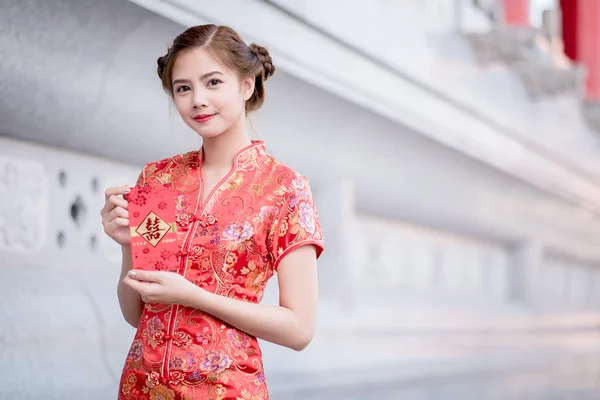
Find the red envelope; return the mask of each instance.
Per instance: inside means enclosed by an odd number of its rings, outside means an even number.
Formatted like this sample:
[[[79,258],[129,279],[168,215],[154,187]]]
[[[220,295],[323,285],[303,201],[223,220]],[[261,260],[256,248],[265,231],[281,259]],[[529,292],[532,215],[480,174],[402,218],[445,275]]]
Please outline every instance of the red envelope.
[[[159,271],[170,271],[177,272],[179,268],[180,252],[175,211],[176,200],[180,193],[171,189],[168,185],[151,184],[133,187],[127,197],[130,222],[132,257],[132,269]]]

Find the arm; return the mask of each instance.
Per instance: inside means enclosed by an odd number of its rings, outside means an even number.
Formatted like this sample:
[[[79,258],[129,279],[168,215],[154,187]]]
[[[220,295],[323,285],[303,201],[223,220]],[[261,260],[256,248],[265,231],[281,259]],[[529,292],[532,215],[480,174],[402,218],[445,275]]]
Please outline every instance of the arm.
[[[170,304],[180,304],[201,310],[255,337],[299,351],[303,350],[311,341],[315,330],[317,302],[317,275],[315,246],[305,245],[292,251],[281,260],[278,267],[278,279],[280,294],[279,306],[263,305],[230,298],[209,292],[197,286],[177,273],[161,271],[130,271],[122,282],[141,296],[142,301]],[[132,306],[128,311],[122,306],[123,312],[131,312],[131,322],[139,323],[139,317]]]
[[[128,203],[122,196],[129,192],[130,188],[126,186],[108,188],[105,193],[105,205],[101,211],[102,221],[105,233],[121,246],[122,250],[122,266],[121,273],[117,289],[117,294],[121,311],[126,321],[135,328],[138,325],[143,307],[143,303],[140,294],[128,286],[123,284],[127,274],[132,269],[129,224]]]
[[[121,311],[124,318],[132,327],[137,328],[143,309],[144,303],[142,300],[140,293],[124,283],[128,272],[132,269],[131,254],[131,248],[127,246],[122,246],[122,267],[119,282],[117,288],[117,295]]]
[[[305,348],[311,341],[315,331],[317,302],[317,273],[316,260],[323,249],[321,228],[307,183],[296,180],[285,197],[286,203],[281,207],[277,225],[273,226],[272,232],[278,232],[271,241],[270,252],[274,255],[282,254],[275,260],[276,264],[280,296],[279,306],[263,305],[251,303],[214,294],[201,288],[177,273],[161,271],[131,271],[123,282],[136,290],[145,302],[172,304],[180,304],[203,311],[255,337],[299,351]],[[296,209],[303,207],[304,219],[300,220]]]
[[[214,294],[197,287],[188,294],[183,300],[184,305],[202,310],[253,336],[299,351],[307,347],[313,337],[316,324],[317,302],[317,276],[315,247],[311,245],[306,245],[292,251],[283,258],[278,266],[279,306],[255,304]]]

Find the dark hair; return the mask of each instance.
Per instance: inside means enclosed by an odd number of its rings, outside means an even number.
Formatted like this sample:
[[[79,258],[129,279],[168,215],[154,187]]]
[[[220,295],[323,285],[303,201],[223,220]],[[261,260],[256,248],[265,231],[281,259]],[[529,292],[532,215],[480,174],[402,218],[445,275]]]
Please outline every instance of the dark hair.
[[[194,48],[204,48],[210,51],[224,64],[231,69],[241,78],[255,76],[255,88],[253,93],[246,103],[245,107],[247,112],[258,110],[264,102],[265,94],[264,82],[275,73],[275,67],[272,62],[272,58],[266,48],[253,43],[248,46],[231,27],[209,24],[191,27],[176,37],[172,45],[164,56],[158,58],[157,62],[158,66],[157,73],[162,82],[163,89],[172,97],[173,93],[172,82],[172,70],[178,56],[181,52]]]

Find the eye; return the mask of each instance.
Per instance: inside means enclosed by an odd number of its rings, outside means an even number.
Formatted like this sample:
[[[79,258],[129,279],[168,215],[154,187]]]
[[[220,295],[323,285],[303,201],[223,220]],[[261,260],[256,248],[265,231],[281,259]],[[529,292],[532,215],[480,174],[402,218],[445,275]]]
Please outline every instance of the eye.
[[[191,90],[189,86],[185,85],[181,85],[183,86],[180,86],[176,88],[176,92],[181,93],[186,91]]]
[[[212,79],[208,81],[208,86],[215,86],[219,84],[220,83],[222,83],[222,81],[218,79]]]

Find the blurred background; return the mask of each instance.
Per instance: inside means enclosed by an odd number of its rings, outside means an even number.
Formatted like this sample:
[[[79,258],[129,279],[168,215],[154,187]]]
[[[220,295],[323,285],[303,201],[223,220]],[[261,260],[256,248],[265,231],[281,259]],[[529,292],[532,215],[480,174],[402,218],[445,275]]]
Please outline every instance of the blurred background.
[[[279,72],[267,83],[267,104],[250,118],[258,137],[266,142],[271,154],[310,178],[328,246],[319,264],[320,284],[319,326],[311,346],[299,353],[262,342],[271,399],[398,399],[402,400],[507,399],[600,399],[600,0],[0,0],[0,399],[116,399],[118,380],[134,331],[121,317],[116,295],[121,252],[103,233],[100,216],[105,187],[134,182],[143,164],[200,147],[200,140],[180,120],[156,76],[156,62],[176,35],[191,25],[210,23],[232,25],[246,40],[268,46]],[[272,279],[265,302],[277,303],[277,282]]]

